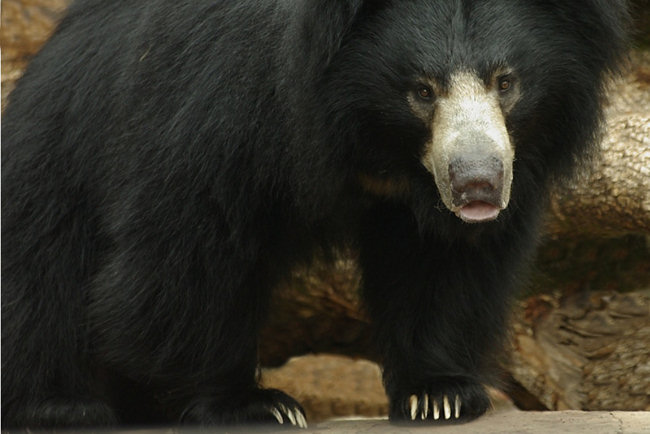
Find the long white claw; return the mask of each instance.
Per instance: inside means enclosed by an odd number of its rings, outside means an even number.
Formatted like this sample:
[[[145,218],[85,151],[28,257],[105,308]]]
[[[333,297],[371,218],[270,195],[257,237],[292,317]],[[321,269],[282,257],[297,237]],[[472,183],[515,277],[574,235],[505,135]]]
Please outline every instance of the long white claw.
[[[455,402],[454,406],[455,410],[455,414],[454,415],[456,419],[460,419],[461,401],[459,395],[456,395],[455,398]]]
[[[433,416],[434,420],[438,420],[440,417],[440,412],[439,405],[438,401],[434,399],[433,402]]]
[[[295,416],[293,412],[293,410],[288,409],[287,411],[287,415],[291,423],[295,426],[297,423]]]
[[[445,419],[450,419],[451,415],[451,410],[449,400],[446,394],[443,396],[444,416]]]
[[[298,423],[301,428],[306,429],[308,426],[304,415],[303,415],[301,411],[297,410],[296,414]]]
[[[410,410],[411,420],[415,420],[417,414],[418,400],[416,396],[417,395],[412,395],[409,399],[410,405]]]
[[[422,416],[422,420],[425,420],[428,416],[429,398],[428,394],[425,394],[424,396],[424,400]]]
[[[270,410],[271,414],[275,417],[279,424],[283,424],[284,422],[284,421],[280,412],[277,408],[273,407],[271,407]]]
[[[296,426],[303,428],[302,423],[300,417],[300,412],[298,409],[294,409],[293,412],[294,418],[296,421]]]
[[[292,410],[286,407],[285,405],[281,404],[280,403],[280,408],[282,411],[287,417],[291,423],[291,424],[295,426],[296,424],[296,420]]]

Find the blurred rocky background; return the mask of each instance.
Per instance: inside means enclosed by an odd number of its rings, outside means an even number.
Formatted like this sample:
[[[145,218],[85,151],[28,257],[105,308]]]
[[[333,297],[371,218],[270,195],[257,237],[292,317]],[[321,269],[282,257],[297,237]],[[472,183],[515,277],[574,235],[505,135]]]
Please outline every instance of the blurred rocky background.
[[[650,410],[650,0],[636,0],[631,4],[635,21],[635,42],[625,76],[612,84],[607,113],[607,132],[601,146],[603,155],[575,181],[554,191],[539,254],[531,275],[512,314],[512,352],[503,362],[503,391],[492,390],[495,405],[515,405],[523,409]],[[272,317],[261,339],[262,380],[266,386],[281,387],[302,402],[311,420],[355,415],[376,416],[387,415],[387,404],[381,383],[380,369],[371,348],[369,324],[355,294],[360,282],[353,252],[344,252],[332,263],[318,262],[308,270],[296,270],[293,280],[278,290]],[[31,57],[50,34],[69,0],[3,0],[0,39],[2,51],[2,108],[10,102],[10,92]]]

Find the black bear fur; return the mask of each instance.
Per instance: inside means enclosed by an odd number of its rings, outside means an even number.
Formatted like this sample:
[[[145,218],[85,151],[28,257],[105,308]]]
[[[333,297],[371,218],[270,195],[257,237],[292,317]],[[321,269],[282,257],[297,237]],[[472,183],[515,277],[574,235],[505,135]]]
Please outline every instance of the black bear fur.
[[[547,190],[554,180],[569,176],[599,138],[606,76],[617,71],[625,48],[627,17],[624,4],[615,0],[499,0],[480,2],[465,0],[304,0],[175,1],[77,0],[19,81],[2,120],[2,426],[35,428],[113,425],[127,423],[174,422],[209,425],[274,420],[268,409],[279,404],[302,411],[296,401],[281,392],[257,387],[257,337],[274,287],[298,263],[310,261],[314,253],[348,245],[359,249],[364,284],[362,294],[374,323],[393,420],[409,419],[409,396],[460,396],[464,420],[482,414],[490,405],[483,385],[493,382],[493,358],[501,351],[509,303],[526,260],[533,254]],[[432,132],[411,112],[404,96],[418,74],[445,81],[454,70],[470,69],[482,77],[504,63],[516,72],[523,96],[505,120],[516,154],[510,204],[495,221],[471,225],[463,222],[443,206],[434,181],[417,159]],[[386,192],[370,191],[359,182],[360,173],[387,180]],[[405,180],[406,189],[394,186],[395,179]]]

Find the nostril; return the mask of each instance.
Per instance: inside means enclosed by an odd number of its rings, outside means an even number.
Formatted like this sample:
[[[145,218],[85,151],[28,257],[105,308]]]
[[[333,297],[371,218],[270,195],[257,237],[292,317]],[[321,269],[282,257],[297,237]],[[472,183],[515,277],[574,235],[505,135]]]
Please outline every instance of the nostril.
[[[461,186],[455,185],[452,180],[452,189],[456,190],[460,192],[478,191],[482,191],[486,192],[495,190],[495,187],[490,183],[486,181],[471,181]]]

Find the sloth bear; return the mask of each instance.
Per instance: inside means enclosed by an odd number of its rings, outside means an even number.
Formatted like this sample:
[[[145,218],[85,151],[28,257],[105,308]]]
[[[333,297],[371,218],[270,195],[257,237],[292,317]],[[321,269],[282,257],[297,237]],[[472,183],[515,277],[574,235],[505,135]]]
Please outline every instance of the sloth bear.
[[[494,381],[494,362],[505,334],[509,299],[533,249],[549,185],[569,175],[599,136],[606,77],[618,71],[626,41],[627,11],[618,0],[402,0],[127,1],[77,0],[18,83],[2,121],[2,422],[5,427],[53,428],[160,422],[201,425],[273,422],[306,426],[301,406],[282,391],[260,388],[257,379],[257,339],[274,287],[298,264],[346,245],[358,249],[363,276],[362,298],[373,322],[393,421],[463,421],[482,415],[490,405],[484,386]]]

